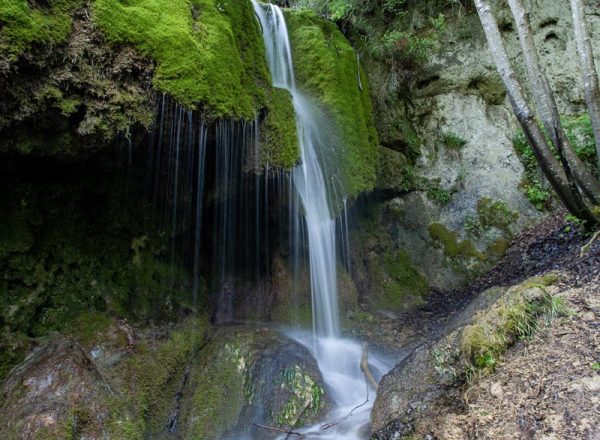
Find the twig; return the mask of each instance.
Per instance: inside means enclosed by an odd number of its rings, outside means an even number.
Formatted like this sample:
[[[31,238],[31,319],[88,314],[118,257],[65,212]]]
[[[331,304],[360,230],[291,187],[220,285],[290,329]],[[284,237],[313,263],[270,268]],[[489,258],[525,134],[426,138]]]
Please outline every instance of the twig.
[[[596,231],[596,232],[588,243],[581,248],[580,254],[580,258],[583,258],[584,255],[589,252],[590,249],[592,245],[600,236],[600,231]]]
[[[366,379],[371,383],[377,392],[378,384],[371,372],[368,363],[368,343],[364,341],[362,348],[361,362],[360,366],[361,370],[364,374]]]
[[[366,400],[362,403],[354,407],[347,415],[342,418],[339,418],[329,423],[321,425],[320,430],[325,430],[337,425],[341,422],[346,420],[351,417],[356,410],[366,405],[369,401],[369,380],[373,384],[377,391],[378,386],[368,366],[368,344],[365,342],[363,345],[360,367],[365,376],[366,394]]]
[[[253,423],[254,426],[267,430],[275,431],[283,433],[290,435],[296,435],[302,437],[303,437],[303,434],[296,432],[280,428],[267,426],[255,423]]]

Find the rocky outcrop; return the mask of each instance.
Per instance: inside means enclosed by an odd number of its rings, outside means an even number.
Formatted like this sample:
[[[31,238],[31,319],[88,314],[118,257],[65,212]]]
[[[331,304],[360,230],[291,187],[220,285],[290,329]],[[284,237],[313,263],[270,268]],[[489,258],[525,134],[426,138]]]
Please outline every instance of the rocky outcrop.
[[[281,433],[260,427],[256,424],[281,429],[292,429],[316,422],[324,413],[330,405],[321,374],[315,361],[308,350],[297,342],[271,331],[259,329],[233,327],[219,330],[211,343],[202,350],[198,359],[190,368],[189,381],[182,402],[179,430],[185,438],[238,438],[246,436],[255,439],[274,439]]]
[[[461,408],[461,387],[463,383],[481,372],[488,372],[493,370],[502,352],[510,345],[518,340],[529,336],[534,331],[538,318],[554,312],[556,301],[547,290],[547,286],[557,281],[555,273],[539,278],[534,278],[510,288],[493,288],[481,293],[460,313],[449,322],[439,337],[420,345],[389,372],[381,381],[371,417],[373,438],[383,440],[404,438],[443,408]]]
[[[422,271],[431,286],[439,288],[457,288],[477,274],[489,268],[505,251],[507,242],[514,234],[540,217],[541,213],[536,210],[524,195],[525,171],[512,143],[518,128],[491,57],[476,12],[467,7],[447,10],[446,28],[441,38],[438,52],[428,59],[407,100],[402,100],[403,92],[395,89],[386,67],[376,63],[368,67],[376,101],[376,119],[386,157],[391,157],[380,168],[379,187],[393,199],[385,204],[385,208],[400,214],[391,222],[382,221],[381,228],[393,230],[394,245],[408,253],[413,265]],[[531,20],[541,58],[563,114],[580,114],[585,110],[581,88],[569,4],[544,0],[531,5]],[[498,5],[501,28],[510,54],[523,80],[527,83],[517,37],[507,5]],[[502,203],[511,220],[508,228],[492,224],[477,231],[482,216],[479,208],[486,200]],[[600,28],[597,6],[593,6],[588,16],[592,29]],[[388,163],[414,163],[409,176]],[[465,252],[456,252],[447,248],[454,243],[464,243]]]

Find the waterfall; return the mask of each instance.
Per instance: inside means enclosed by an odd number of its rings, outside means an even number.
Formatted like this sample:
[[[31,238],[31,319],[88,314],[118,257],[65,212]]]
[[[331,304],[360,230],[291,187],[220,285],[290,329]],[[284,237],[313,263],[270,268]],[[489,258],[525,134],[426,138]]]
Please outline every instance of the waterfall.
[[[337,299],[336,240],[336,225],[328,201],[326,181],[319,160],[318,149],[323,147],[323,135],[320,129],[317,110],[310,100],[296,88],[289,36],[283,13],[280,8],[271,4],[263,7],[253,1],[254,9],[262,25],[268,63],[270,68],[274,86],[288,90],[292,95],[301,154],[301,164],[293,170],[293,184],[300,197],[304,210],[308,239],[314,330],[317,336],[335,338],[340,336],[339,316]]]
[[[260,5],[253,0],[254,8],[263,30],[267,59],[271,72],[274,86],[286,89],[291,93],[296,116],[297,130],[302,162],[292,172],[293,185],[303,208],[308,246],[313,312],[313,334],[297,333],[290,335],[309,348],[317,361],[335,406],[329,416],[328,428],[324,429],[321,424],[299,430],[308,439],[317,438],[323,440],[359,440],[368,437],[369,419],[375,392],[366,381],[360,367],[362,348],[359,342],[341,338],[337,297],[336,224],[330,204],[326,176],[321,161],[327,161],[328,143],[331,138],[321,121],[325,117],[305,94],[297,88],[294,76],[293,62],[287,26],[281,9],[273,4]],[[347,205],[343,198],[343,216],[340,222],[343,262],[350,268]],[[392,365],[373,354],[368,363],[378,376],[389,369]],[[294,224],[294,241],[297,247],[299,237],[303,231]]]

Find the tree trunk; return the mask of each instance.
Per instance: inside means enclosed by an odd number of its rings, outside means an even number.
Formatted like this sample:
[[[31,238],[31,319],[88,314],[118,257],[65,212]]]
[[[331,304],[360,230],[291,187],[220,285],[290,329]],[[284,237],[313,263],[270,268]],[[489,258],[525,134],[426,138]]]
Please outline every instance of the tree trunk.
[[[580,198],[578,193],[570,187],[565,173],[553,155],[540,128],[537,124],[533,113],[525,98],[521,86],[511,65],[503,43],[501,35],[489,5],[486,0],[474,0],[495,63],[503,81],[515,114],[526,135],[541,168],[562,202],[572,214],[578,217],[595,223],[597,220]]]
[[[591,200],[593,204],[600,205],[600,182],[596,180],[583,162],[578,156],[565,134],[561,123],[557,105],[547,77],[541,65],[535,44],[529,19],[521,0],[507,0],[516,22],[522,50],[524,54],[528,75],[531,85],[531,89],[542,121],[561,159],[569,183],[573,182],[572,176],[576,183],[585,195]]]
[[[593,53],[592,46],[587,26],[584,8],[581,0],[570,0],[572,10],[576,44],[581,63],[580,67],[585,98],[592,124],[596,145],[598,165],[600,170],[600,88]]]

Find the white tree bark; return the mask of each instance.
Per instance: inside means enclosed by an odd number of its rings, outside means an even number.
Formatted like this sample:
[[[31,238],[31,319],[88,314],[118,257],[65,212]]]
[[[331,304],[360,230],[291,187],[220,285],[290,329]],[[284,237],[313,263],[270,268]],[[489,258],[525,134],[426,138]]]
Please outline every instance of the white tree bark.
[[[570,0],[573,18],[576,44],[581,63],[580,67],[585,98],[591,120],[595,138],[598,163],[600,168],[600,89],[597,72],[594,60],[592,46],[587,26],[584,7],[581,0]]]
[[[497,23],[486,0],[475,0],[475,4],[495,63],[502,79],[516,116],[527,137],[540,166],[560,199],[570,212],[580,218],[594,222],[598,221],[581,200],[576,188],[574,189],[569,185],[566,174],[553,155],[525,97],[520,84],[508,58]]]
[[[521,0],[507,0],[515,20],[520,43],[524,56],[532,93],[544,126],[561,158],[568,179],[571,180],[571,175],[584,194],[595,204],[600,205],[600,182],[596,180],[583,162],[578,156],[565,134],[563,130],[557,105],[547,77],[540,61],[534,39],[528,15]]]

